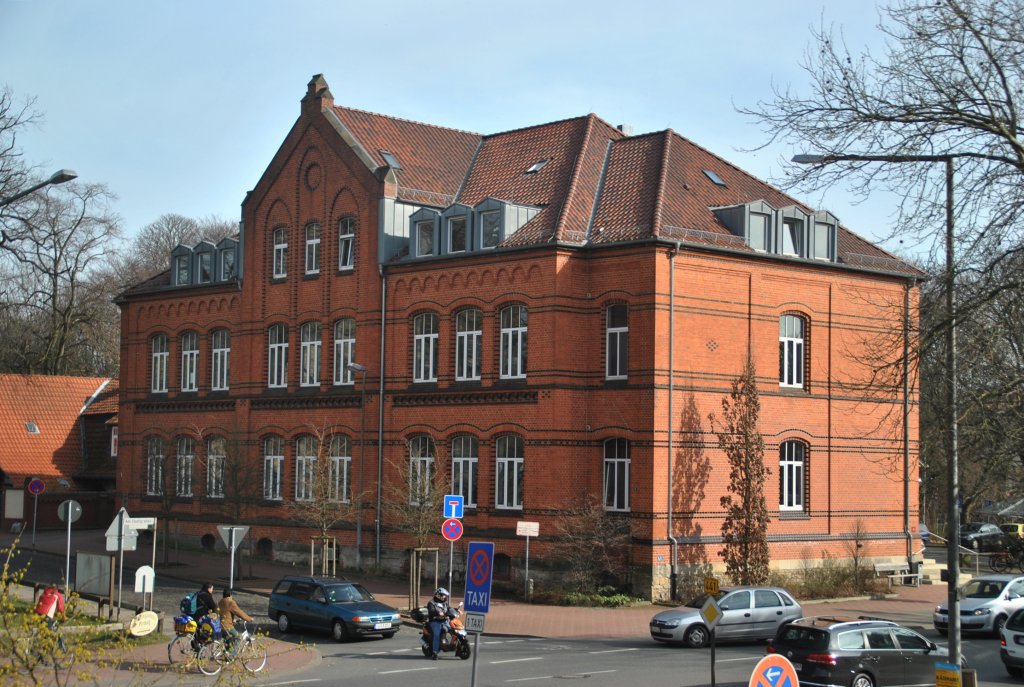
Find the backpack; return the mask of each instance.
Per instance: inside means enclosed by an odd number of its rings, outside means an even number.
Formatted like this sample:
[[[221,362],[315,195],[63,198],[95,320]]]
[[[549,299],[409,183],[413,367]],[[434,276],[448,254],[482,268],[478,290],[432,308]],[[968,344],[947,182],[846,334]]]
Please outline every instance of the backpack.
[[[194,591],[186,595],[180,602],[180,611],[183,615],[194,616],[198,610],[199,601],[198,598],[198,591]]]

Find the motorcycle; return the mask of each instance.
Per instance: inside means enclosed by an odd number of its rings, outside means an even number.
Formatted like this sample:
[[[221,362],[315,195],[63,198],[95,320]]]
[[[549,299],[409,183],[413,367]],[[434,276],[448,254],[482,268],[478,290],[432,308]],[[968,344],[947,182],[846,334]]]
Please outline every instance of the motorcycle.
[[[471,650],[467,634],[461,618],[463,603],[460,602],[457,608],[449,608],[447,614],[447,622],[443,630],[438,653],[454,652],[457,657],[463,660],[470,658]],[[414,620],[422,624],[420,641],[422,653],[426,657],[430,657],[432,653],[432,629],[428,620],[427,607],[417,608],[411,615]]]

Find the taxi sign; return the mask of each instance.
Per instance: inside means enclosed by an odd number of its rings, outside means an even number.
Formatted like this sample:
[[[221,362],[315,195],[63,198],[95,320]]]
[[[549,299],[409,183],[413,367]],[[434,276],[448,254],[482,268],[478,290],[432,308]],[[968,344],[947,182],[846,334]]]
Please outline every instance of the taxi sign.
[[[489,605],[493,570],[494,544],[490,542],[470,542],[467,553],[466,572],[466,589],[464,597],[464,607],[466,612],[485,613],[489,612]]]
[[[479,633],[483,633],[485,624],[485,614],[479,613],[465,613],[465,628],[468,632]]]
[[[722,616],[722,612],[714,597],[709,596],[700,609],[700,615],[704,620],[709,629],[713,629]]]
[[[799,680],[794,666],[786,657],[779,654],[769,654],[760,660],[754,669],[747,687],[799,687]]]
[[[704,589],[705,593],[712,595],[717,595],[719,592],[719,579],[712,577],[706,577],[704,581]]]

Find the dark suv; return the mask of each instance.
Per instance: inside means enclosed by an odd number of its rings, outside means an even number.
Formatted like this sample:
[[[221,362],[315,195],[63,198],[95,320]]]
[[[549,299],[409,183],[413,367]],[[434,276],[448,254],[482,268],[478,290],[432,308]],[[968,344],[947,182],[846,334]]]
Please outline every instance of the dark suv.
[[[892,622],[879,619],[823,616],[803,618],[784,624],[768,644],[767,652],[781,654],[793,663],[801,685],[848,685],[852,687],[871,687],[875,685],[913,685],[934,684],[936,663],[948,661],[948,651],[917,633]]]
[[[335,641],[344,641],[358,636],[371,635],[381,635],[385,638],[392,638],[401,627],[401,618],[398,610],[376,600],[362,585],[343,579],[302,576],[287,576],[276,584],[271,594],[268,607],[268,616],[277,622],[279,630],[283,633],[300,628],[325,631],[330,631]]]
[[[961,525],[960,534],[960,546],[982,552],[1005,550],[1006,546],[1006,536],[999,526],[991,523],[971,522]]]

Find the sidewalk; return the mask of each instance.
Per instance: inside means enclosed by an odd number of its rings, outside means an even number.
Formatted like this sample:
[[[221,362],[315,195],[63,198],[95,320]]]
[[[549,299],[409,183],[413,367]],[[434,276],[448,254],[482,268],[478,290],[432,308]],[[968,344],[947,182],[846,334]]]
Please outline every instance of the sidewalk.
[[[509,599],[492,599],[485,623],[485,635],[525,636],[559,639],[590,638],[635,640],[649,638],[648,624],[652,616],[666,607],[652,604],[642,604],[626,608],[590,608],[535,605]],[[936,604],[946,599],[946,585],[923,585],[919,587],[893,587],[893,594],[877,600],[863,598],[801,602],[806,615],[868,615],[882,617],[913,627],[930,627],[932,611]],[[195,551],[182,551],[172,554],[177,563],[165,573],[161,568],[159,549],[157,553],[156,578],[158,587],[161,576],[199,583],[212,577],[220,583],[214,570],[227,572],[229,564],[226,554]],[[284,575],[305,573],[304,567],[269,561],[252,562],[253,577],[248,577],[249,561],[244,563],[246,578],[235,582],[235,589],[268,596],[276,582]],[[357,579],[380,600],[405,612],[409,607],[407,585],[404,581],[359,575]],[[297,670],[320,660],[317,651],[287,651],[295,646],[284,643],[275,659],[275,672]],[[103,530],[73,531],[72,551],[105,552],[105,539]],[[46,531],[36,534],[36,549],[65,555],[66,533]],[[151,562],[151,550],[141,546],[139,551],[125,552],[125,580],[133,579],[126,571]],[[1,534],[0,546],[8,546],[14,537],[10,534]],[[461,596],[457,585],[452,591],[456,603]],[[431,591],[423,587],[427,596],[420,600],[425,604]],[[24,539],[21,548],[28,548]]]

